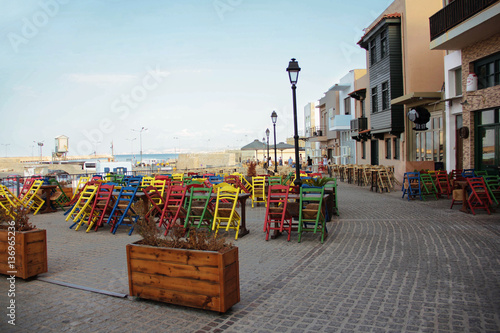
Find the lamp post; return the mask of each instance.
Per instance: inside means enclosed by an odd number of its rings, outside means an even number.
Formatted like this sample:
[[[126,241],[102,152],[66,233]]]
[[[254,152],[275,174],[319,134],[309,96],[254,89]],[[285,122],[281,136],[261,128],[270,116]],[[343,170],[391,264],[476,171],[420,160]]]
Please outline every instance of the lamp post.
[[[286,69],[289,75],[290,82],[292,87],[293,104],[294,120],[294,133],[295,155],[296,179],[294,182],[294,184],[300,187],[302,182],[300,178],[299,155],[299,146],[298,139],[299,141],[298,131],[297,116],[296,93],[296,85],[298,80],[298,76],[301,69],[300,68],[295,58],[292,58],[287,69]]]
[[[134,158],[133,145],[133,141],[134,141],[138,138],[134,138],[130,139],[125,139],[131,142],[131,147],[132,163],[133,163]]]
[[[268,129],[267,128],[265,134],[266,132],[267,142],[267,158],[266,163],[268,171],[269,174],[269,162],[270,158],[269,153],[269,140],[270,130]]]
[[[142,166],[142,157],[143,153],[142,146],[142,132],[147,130],[147,128],[143,127],[139,130],[136,130],[132,129],[133,131],[138,132],[139,132],[140,136],[140,163]]]
[[[43,142],[39,142],[37,143],[40,148],[40,161],[44,160],[43,159],[43,155],[42,150],[43,144],[44,146]]]
[[[274,146],[275,166],[275,167],[274,171],[276,175],[278,171],[277,168],[277,159],[276,140],[276,128],[277,116],[278,118],[276,111],[273,110],[271,117],[273,123],[274,135]]]

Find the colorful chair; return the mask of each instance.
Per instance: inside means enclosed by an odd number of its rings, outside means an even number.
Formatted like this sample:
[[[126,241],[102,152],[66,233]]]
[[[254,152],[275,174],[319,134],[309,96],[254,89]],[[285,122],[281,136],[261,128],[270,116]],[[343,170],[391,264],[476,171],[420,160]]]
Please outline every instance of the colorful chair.
[[[130,229],[128,235],[131,235],[134,229],[135,224],[139,217],[131,207],[132,203],[134,202],[137,191],[139,186],[123,186],[120,190],[119,194],[114,205],[112,212],[111,212],[107,222],[112,225],[110,231],[114,234],[116,233],[117,229],[120,225],[130,226]],[[128,223],[124,222],[127,218]]]
[[[402,189],[403,193],[402,197],[403,199],[406,194],[408,201],[417,197],[417,196],[422,200],[421,186],[420,181],[420,173],[418,172],[408,172],[404,174]]]
[[[252,208],[254,207],[254,203],[259,203],[261,202],[266,203],[266,178],[263,176],[254,176],[256,177],[252,177]]]
[[[235,240],[237,240],[241,221],[241,217],[236,211],[236,207],[240,190],[239,188],[235,188],[231,186],[223,187],[218,189],[217,193],[216,206],[214,214],[214,221],[212,226],[212,230],[214,230],[218,233],[219,229],[223,228],[227,231],[230,229],[236,230]]]
[[[212,229],[213,220],[214,216],[214,211],[213,207],[210,202],[211,198],[212,190],[211,188],[203,187],[196,187],[194,186],[190,188],[190,192],[187,211],[184,227],[186,230],[192,227],[199,228],[207,228]]]
[[[33,215],[36,215],[40,209],[41,209],[45,202],[40,196],[41,194],[41,187],[44,183],[44,180],[37,179],[33,183],[26,194],[25,194],[21,200],[20,200],[24,207],[28,209],[33,211]]]
[[[114,185],[106,184],[100,184],[93,203],[91,211],[87,220],[88,227],[86,232],[89,232],[95,223],[95,231],[103,225],[104,221],[108,220],[110,215],[113,208],[113,195]]]
[[[66,220],[72,219],[74,223],[69,227],[70,229],[77,224],[77,228],[74,230],[78,230],[81,225],[87,220],[92,208],[93,199],[98,190],[98,185],[87,185],[83,189],[77,201],[74,206],[70,210]]]
[[[472,177],[467,178],[467,182],[471,190],[468,200],[468,204],[474,216],[475,214],[475,209],[485,209],[490,216],[491,213],[489,207],[493,203],[489,195],[489,191],[484,182],[483,178]]]
[[[298,241],[300,244],[303,231],[304,232],[312,232],[315,234],[319,231],[321,234],[321,242],[323,244],[326,233],[326,225],[325,216],[323,212],[323,206],[324,188],[315,188],[311,187],[309,188],[301,187],[300,190],[299,216],[298,231]]]
[[[422,198],[425,200],[427,195],[428,196],[433,196],[437,201],[437,197],[438,191],[435,185],[432,177],[430,174],[420,173],[421,194]]]
[[[435,183],[438,189],[438,193],[441,195],[446,195],[448,199],[452,191],[447,172],[443,170],[439,170],[435,172],[436,179],[436,183]]]
[[[187,187],[180,185],[172,185],[168,188],[166,196],[165,202],[159,222],[158,226],[160,229],[163,225],[166,229],[164,234],[167,235],[170,230],[174,227],[184,227],[184,224],[187,213],[184,207],[185,197],[186,197]],[[181,223],[176,223],[179,221]]]
[[[0,207],[4,210],[6,214],[14,219],[16,215],[14,209],[22,206],[22,204],[20,200],[5,186],[4,185],[0,185]]]
[[[270,185],[268,189],[267,201],[267,205],[264,224],[264,231],[266,234],[266,241],[268,240],[271,230],[282,232],[286,230],[288,234],[287,241],[290,241],[292,226],[292,216],[287,210],[289,190],[290,192],[290,186],[280,185]]]
[[[483,178],[489,192],[491,200],[497,205],[499,205],[500,199],[500,176],[484,176]]]

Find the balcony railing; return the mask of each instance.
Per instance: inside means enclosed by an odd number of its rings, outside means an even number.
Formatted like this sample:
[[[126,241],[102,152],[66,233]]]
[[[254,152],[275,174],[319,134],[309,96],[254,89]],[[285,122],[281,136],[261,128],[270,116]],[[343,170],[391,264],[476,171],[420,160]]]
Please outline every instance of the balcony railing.
[[[361,118],[357,118],[350,121],[350,127],[351,131],[362,131],[367,129],[367,118],[365,117],[359,117]]]
[[[430,26],[430,37],[431,41],[438,37],[469,18],[500,0],[455,0],[429,18]]]
[[[321,127],[317,126],[319,127],[312,127],[309,132],[310,136],[310,137],[314,137],[326,135],[326,132],[323,127]]]

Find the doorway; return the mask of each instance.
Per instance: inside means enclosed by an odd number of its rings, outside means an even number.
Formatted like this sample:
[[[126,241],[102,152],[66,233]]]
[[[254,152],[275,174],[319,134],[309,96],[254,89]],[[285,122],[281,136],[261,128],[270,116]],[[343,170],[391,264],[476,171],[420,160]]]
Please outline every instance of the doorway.
[[[379,165],[379,140],[377,139],[372,139],[371,142],[371,165]]]

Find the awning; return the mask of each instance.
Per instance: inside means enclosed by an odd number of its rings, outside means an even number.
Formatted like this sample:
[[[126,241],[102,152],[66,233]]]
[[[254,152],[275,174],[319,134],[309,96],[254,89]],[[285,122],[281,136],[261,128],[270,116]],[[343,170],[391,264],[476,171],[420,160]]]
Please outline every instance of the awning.
[[[365,99],[366,95],[366,88],[362,88],[347,94],[352,98],[353,98],[357,100]]]
[[[441,100],[442,94],[441,92],[412,92],[412,93],[401,96],[397,98],[391,100],[391,105],[405,105],[408,107],[413,107],[427,104]]]
[[[368,133],[372,130],[368,129],[367,130],[359,131],[358,134],[361,134]]]

